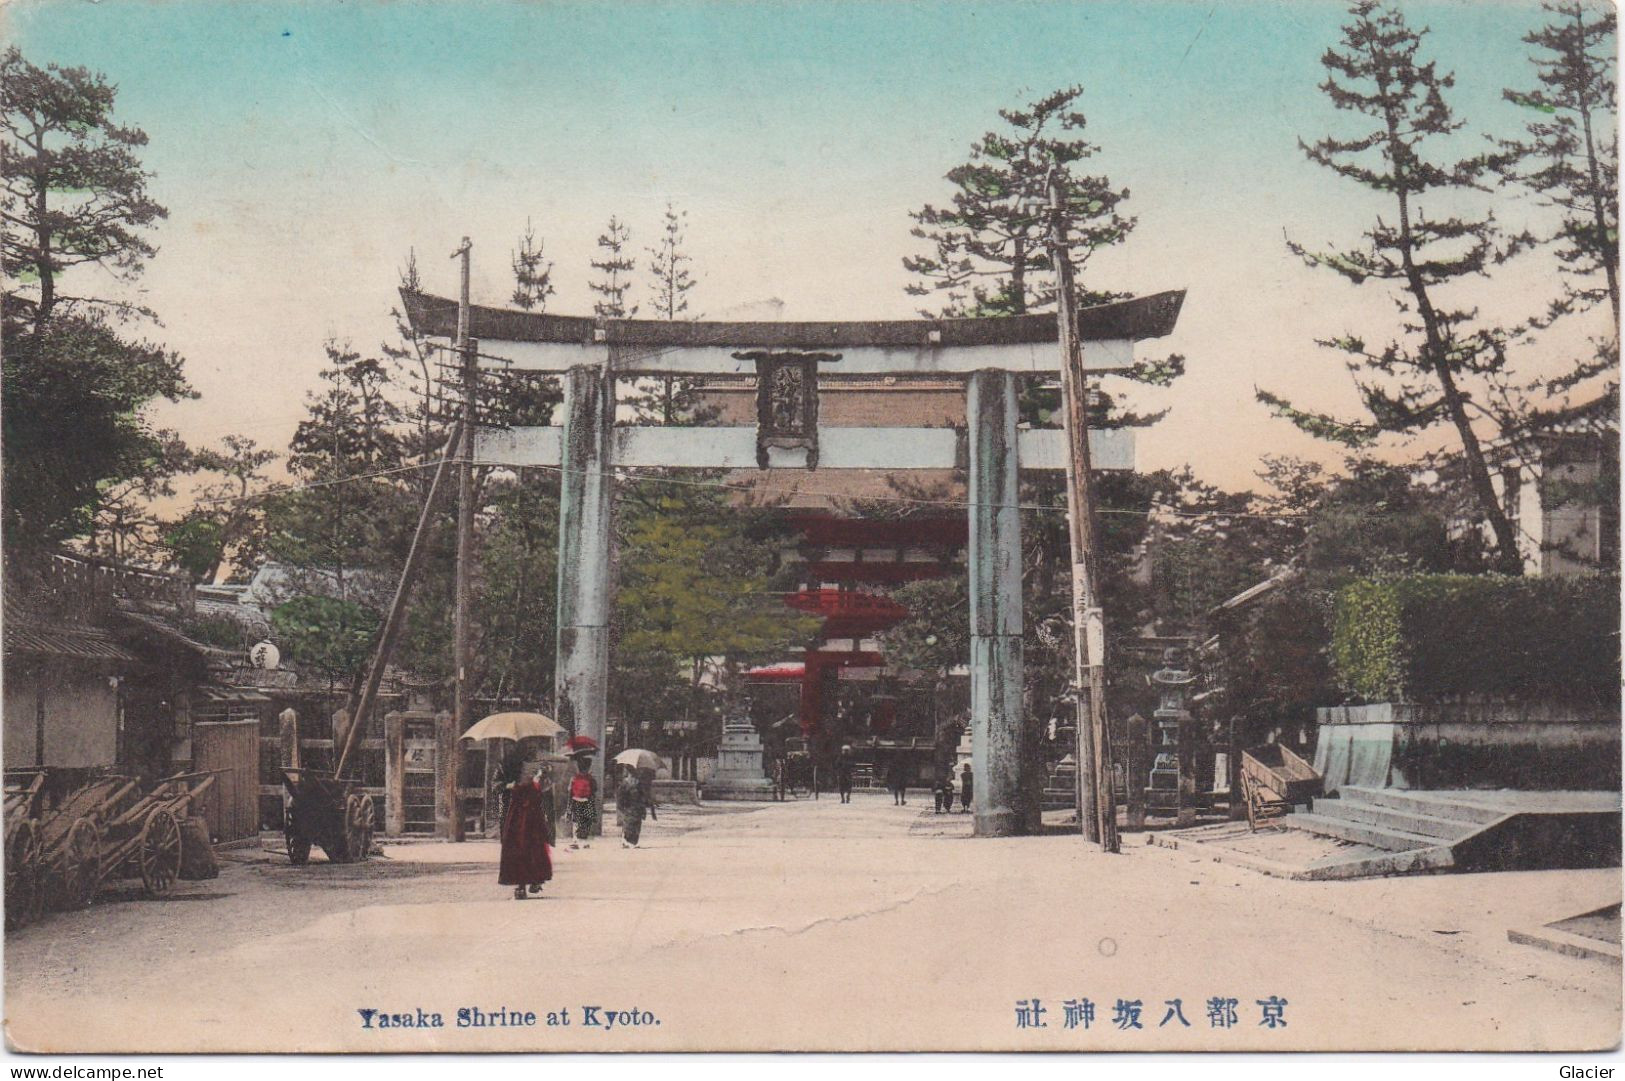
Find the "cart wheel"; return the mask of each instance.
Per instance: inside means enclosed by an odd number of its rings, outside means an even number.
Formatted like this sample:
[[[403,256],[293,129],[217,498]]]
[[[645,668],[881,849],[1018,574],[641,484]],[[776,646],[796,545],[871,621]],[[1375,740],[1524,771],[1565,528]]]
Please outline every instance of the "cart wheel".
[[[80,818],[74,822],[67,835],[59,875],[58,904],[64,908],[84,907],[92,903],[101,882],[101,837],[93,821],[87,818]]]
[[[346,797],[341,833],[338,839],[338,853],[330,853],[339,862],[359,862],[366,858],[367,846],[370,842],[370,807],[364,810],[363,805],[364,795],[353,792]]]
[[[292,802],[285,804],[283,816],[283,827],[286,850],[292,865],[301,866],[307,864],[312,846],[310,841],[301,835],[295,823]]]
[[[139,859],[140,873],[145,891],[149,897],[158,897],[167,893],[175,883],[181,866],[182,844],[181,831],[173,814],[165,808],[156,808],[147,818],[142,829],[139,847]]]
[[[368,794],[362,794],[358,811],[360,834],[360,844],[351,850],[355,859],[364,860],[369,857],[372,849],[375,820],[375,807],[372,797]]]
[[[26,926],[39,918],[43,908],[44,892],[41,870],[42,857],[39,833],[32,819],[19,822],[6,844],[4,894],[6,929],[13,930]]]

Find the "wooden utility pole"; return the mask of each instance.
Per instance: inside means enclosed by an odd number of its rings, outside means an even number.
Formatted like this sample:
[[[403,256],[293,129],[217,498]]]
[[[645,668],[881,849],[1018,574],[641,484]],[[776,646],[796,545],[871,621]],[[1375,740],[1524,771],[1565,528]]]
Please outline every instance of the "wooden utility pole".
[[[470,284],[471,242],[466,236],[452,258],[461,257],[460,286],[456,347],[459,360],[463,393],[462,434],[459,457],[454,613],[454,686],[453,719],[454,737],[450,742],[449,761],[442,763],[441,782],[447,790],[444,805],[450,808],[446,834],[448,841],[464,841],[464,825],[458,790],[460,771],[460,736],[471,724],[468,681],[471,639],[471,587],[474,504],[473,458],[475,437],[478,370],[477,351],[470,338]]]
[[[1076,331],[1076,293],[1068,250],[1064,177],[1058,169],[1049,177],[1050,249],[1056,272],[1058,333],[1061,356],[1062,411],[1069,455],[1067,484],[1077,705],[1077,800],[1080,829],[1087,840],[1098,840],[1105,852],[1119,852],[1115,797],[1112,784],[1104,689],[1104,619],[1098,595],[1100,576],[1099,541],[1088,435],[1087,392],[1081,347]]]
[[[340,777],[374,703],[387,664],[399,636],[412,588],[428,546],[426,538],[440,495],[447,487],[446,479],[450,466],[458,457],[465,426],[460,421],[452,432],[444,453],[437,466],[417,524],[408,554],[368,672],[358,692],[353,693],[346,709],[351,719],[334,771],[335,777]]]

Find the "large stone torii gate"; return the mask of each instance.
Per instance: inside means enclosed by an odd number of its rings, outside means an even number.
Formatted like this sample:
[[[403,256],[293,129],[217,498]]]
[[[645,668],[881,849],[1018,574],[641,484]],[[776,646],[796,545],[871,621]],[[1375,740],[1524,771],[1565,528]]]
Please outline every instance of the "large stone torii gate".
[[[594,319],[473,306],[470,310],[471,349],[516,371],[558,374],[564,387],[563,425],[479,431],[474,460],[499,466],[561,469],[555,709],[561,725],[603,743],[606,720],[611,606],[610,542],[612,469],[643,467],[708,469],[767,468],[906,470],[968,468],[971,715],[974,745],[974,829],[979,836],[1020,833],[1023,660],[1018,470],[1065,470],[1068,458],[1063,430],[1018,428],[1016,376],[1059,373],[1056,319],[1052,314],[986,319],[861,322],[692,322]],[[822,428],[816,419],[819,383],[874,376],[962,378],[966,387],[966,433],[950,428]],[[758,424],[753,427],[616,426],[616,379],[741,375],[757,376]],[[1077,327],[1088,372],[1122,371],[1133,363],[1133,342],[1167,335],[1175,325],[1185,293],[1176,291],[1080,310]],[[402,292],[410,321],[419,332],[434,339],[455,337],[459,304],[447,298]],[[1096,469],[1132,469],[1132,432],[1090,431],[1091,456]],[[594,766],[602,782],[602,755]]]

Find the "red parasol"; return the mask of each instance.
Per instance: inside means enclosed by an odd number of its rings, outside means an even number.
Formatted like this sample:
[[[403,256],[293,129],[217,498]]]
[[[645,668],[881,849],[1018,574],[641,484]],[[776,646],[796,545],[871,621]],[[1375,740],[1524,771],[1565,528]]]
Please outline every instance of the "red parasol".
[[[571,737],[566,744],[566,752],[571,755],[585,753],[595,753],[599,749],[597,742],[588,736],[577,735]]]

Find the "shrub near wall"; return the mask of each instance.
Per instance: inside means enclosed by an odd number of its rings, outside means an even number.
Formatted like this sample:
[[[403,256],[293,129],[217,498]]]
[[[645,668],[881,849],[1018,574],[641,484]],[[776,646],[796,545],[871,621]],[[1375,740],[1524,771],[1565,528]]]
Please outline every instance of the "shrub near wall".
[[[1334,605],[1332,655],[1339,686],[1367,701],[1427,702],[1459,698],[1560,701],[1581,704],[1618,703],[1620,679],[1620,579],[1616,576],[1557,578],[1511,578],[1499,576],[1417,575],[1362,579],[1340,589]]]

